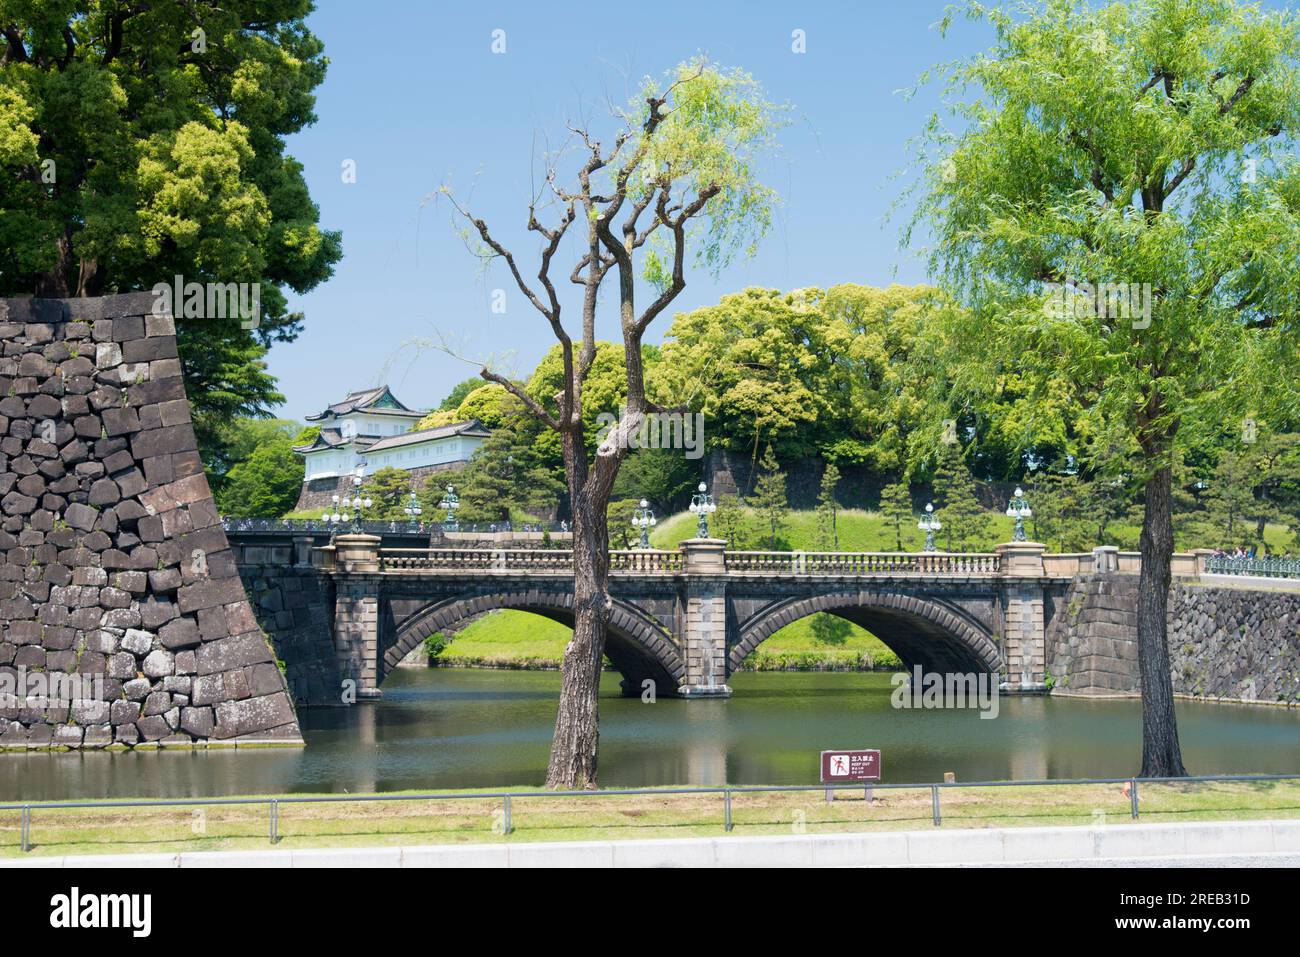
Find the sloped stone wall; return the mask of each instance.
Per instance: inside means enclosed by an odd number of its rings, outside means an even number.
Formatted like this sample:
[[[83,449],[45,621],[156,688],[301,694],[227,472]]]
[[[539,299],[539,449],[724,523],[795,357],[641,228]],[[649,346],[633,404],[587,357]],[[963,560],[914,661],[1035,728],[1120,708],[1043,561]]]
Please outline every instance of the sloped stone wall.
[[[1171,589],[1168,621],[1171,676],[1175,693],[1193,697],[1283,703],[1300,706],[1300,593],[1206,586],[1177,580]],[[1058,615],[1047,637],[1049,669],[1060,692],[1088,695],[1132,695],[1140,692],[1136,631],[1137,575],[1111,574],[1080,577],[1070,586],[1062,613]]]
[[[302,741],[284,678],[245,594],[203,472],[183,384],[172,318],[150,315],[153,296],[148,293],[80,300],[0,299],[0,680],[14,694],[0,700],[0,748],[140,746]],[[92,694],[71,699],[27,693],[70,675],[96,686]]]

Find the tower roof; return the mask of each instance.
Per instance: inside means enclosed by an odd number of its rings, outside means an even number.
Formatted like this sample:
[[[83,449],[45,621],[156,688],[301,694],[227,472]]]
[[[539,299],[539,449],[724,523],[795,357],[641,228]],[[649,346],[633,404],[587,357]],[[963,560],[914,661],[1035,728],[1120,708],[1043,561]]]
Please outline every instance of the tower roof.
[[[386,384],[375,387],[350,393],[341,401],[331,405],[321,412],[310,414],[305,417],[307,421],[321,421],[363,411],[369,413],[386,414],[409,418],[418,418],[424,416],[424,412],[411,409],[400,402]]]

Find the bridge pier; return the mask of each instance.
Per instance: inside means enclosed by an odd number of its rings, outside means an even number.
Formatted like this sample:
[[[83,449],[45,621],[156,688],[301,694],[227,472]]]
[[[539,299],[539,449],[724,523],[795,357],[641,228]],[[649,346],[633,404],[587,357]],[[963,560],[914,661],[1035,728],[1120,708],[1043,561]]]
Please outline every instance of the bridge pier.
[[[725,540],[711,539],[691,539],[680,543],[684,554],[685,600],[684,632],[680,637],[686,665],[685,679],[677,690],[678,695],[687,698],[710,697],[730,697],[731,690],[726,681],[728,675]]]
[[[1001,572],[1004,579],[1002,616],[1003,622],[1002,649],[1005,672],[1002,688],[1004,692],[1034,692],[1046,690],[1046,621],[1043,583],[1045,545],[1031,542],[1013,542],[997,546]]]
[[[339,535],[334,542],[333,569],[347,577],[336,577],[336,589],[334,627],[334,645],[342,680],[353,682],[352,688],[341,689],[344,696],[350,690],[357,700],[373,699],[381,697],[379,662],[379,613],[381,585],[379,555],[380,537],[361,534]]]

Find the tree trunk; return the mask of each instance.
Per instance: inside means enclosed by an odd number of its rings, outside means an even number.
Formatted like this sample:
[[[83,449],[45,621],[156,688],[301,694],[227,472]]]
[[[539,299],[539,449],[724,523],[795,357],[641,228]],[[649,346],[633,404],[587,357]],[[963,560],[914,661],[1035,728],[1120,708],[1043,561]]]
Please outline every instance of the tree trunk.
[[[1138,651],[1143,717],[1143,738],[1142,777],[1171,777],[1187,775],[1181,756],[1176,721],[1167,640],[1167,609],[1173,548],[1172,505],[1172,471],[1165,465],[1154,473],[1147,482],[1143,526],[1140,539],[1141,563],[1137,611]]]
[[[608,544],[605,502],[596,501],[600,496],[580,487],[573,490],[574,614],[573,637],[566,647],[562,662],[562,684],[546,784],[551,789],[592,789],[596,788],[599,729],[599,686],[609,611],[608,580]]]

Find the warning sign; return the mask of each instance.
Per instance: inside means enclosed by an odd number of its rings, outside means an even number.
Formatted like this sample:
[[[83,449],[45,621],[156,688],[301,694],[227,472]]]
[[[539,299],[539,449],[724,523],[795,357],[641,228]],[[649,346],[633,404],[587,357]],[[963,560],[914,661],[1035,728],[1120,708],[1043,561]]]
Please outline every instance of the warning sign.
[[[881,754],[878,749],[866,750],[821,751],[821,783],[872,781],[880,781]]]

